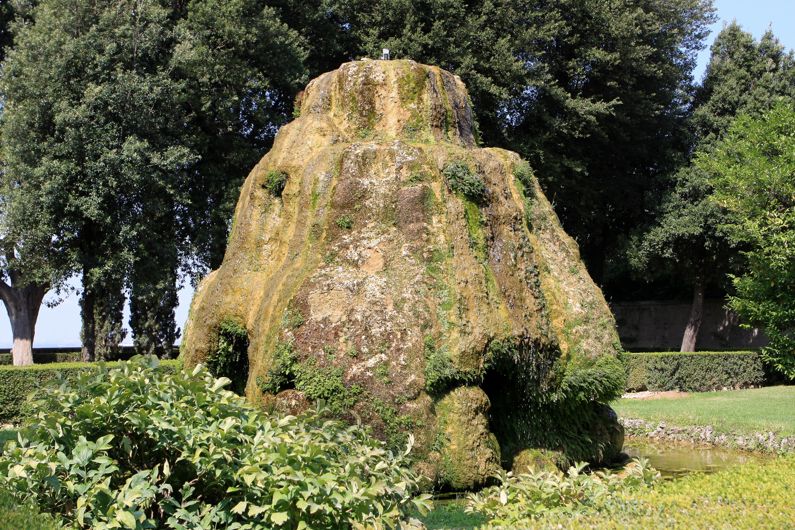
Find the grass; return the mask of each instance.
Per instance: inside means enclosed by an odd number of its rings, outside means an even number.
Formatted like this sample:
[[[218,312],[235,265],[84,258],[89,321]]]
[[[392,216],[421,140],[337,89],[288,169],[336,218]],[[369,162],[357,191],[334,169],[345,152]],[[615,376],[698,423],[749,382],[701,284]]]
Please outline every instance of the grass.
[[[17,437],[17,431],[12,429],[2,429],[0,432],[0,450],[8,440],[15,440]]]
[[[766,388],[696,393],[677,399],[621,399],[611,404],[620,417],[641,419],[652,423],[662,421],[675,426],[711,425],[715,431],[734,434],[751,434],[757,432],[773,432],[779,435],[795,435],[795,386],[775,386]]]
[[[427,514],[418,518],[425,524],[428,530],[454,529],[459,530],[469,530],[478,528],[486,523],[487,519],[483,516],[479,514],[466,513],[464,510],[465,506],[464,502],[454,502],[436,503],[433,509]]]
[[[599,509],[580,508],[546,512],[535,518],[528,517],[518,528],[624,529],[629,528],[658,529],[676,528],[699,529],[719,529],[795,528],[795,507],[791,493],[795,487],[795,455],[745,464],[712,474],[695,473],[678,479],[661,481],[652,487],[621,492],[609,499],[601,499]],[[422,519],[429,529],[453,529],[490,528],[484,518],[463,512],[463,504],[442,504]]]

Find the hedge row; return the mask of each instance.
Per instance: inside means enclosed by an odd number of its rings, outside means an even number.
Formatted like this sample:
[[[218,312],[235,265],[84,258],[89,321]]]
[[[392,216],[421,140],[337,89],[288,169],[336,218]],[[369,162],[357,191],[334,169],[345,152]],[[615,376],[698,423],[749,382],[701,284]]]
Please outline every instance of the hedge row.
[[[81,361],[81,351],[70,351],[68,352],[33,352],[33,362],[36,364],[62,363],[69,362],[77,362]],[[13,361],[11,353],[0,353],[0,365],[12,365]]]
[[[627,391],[667,391],[671,390],[690,391],[709,391],[727,388],[733,389],[760,386],[765,383],[765,373],[760,355],[753,351],[735,351],[731,352],[697,352],[693,353],[661,352],[625,353],[623,359],[627,372]]]
[[[28,397],[38,389],[51,384],[58,384],[60,378],[73,379],[84,372],[96,369],[98,363],[74,362],[62,362],[58,363],[34,365],[24,367],[0,366],[0,424],[9,423],[17,423],[23,419],[25,412],[25,406]],[[180,365],[180,360],[161,360],[159,366],[161,370],[176,371]],[[112,366],[119,363],[110,362],[105,365]]]

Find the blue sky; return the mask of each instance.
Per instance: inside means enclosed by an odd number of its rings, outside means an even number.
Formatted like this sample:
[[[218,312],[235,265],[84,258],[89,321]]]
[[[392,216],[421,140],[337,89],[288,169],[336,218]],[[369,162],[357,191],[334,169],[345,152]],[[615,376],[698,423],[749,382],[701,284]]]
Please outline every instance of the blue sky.
[[[771,26],[774,33],[789,50],[795,48],[795,0],[715,0],[719,20],[712,28],[712,33],[707,41],[709,45],[723,26],[735,19],[746,30],[758,38]],[[35,345],[39,347],[66,346],[79,346],[80,315],[77,295],[73,293],[55,307],[42,307],[36,329]],[[176,314],[178,326],[183,327],[187,317],[192,291],[188,285],[180,291],[179,304]],[[5,311],[0,309],[0,347],[9,347],[12,341],[9,321]],[[709,58],[709,50],[705,49],[700,54],[695,76],[700,81]],[[75,279],[71,284],[73,288],[79,286]],[[55,298],[51,295],[44,300],[52,300]],[[124,343],[132,343],[129,336]],[[129,312],[125,311],[125,323]]]

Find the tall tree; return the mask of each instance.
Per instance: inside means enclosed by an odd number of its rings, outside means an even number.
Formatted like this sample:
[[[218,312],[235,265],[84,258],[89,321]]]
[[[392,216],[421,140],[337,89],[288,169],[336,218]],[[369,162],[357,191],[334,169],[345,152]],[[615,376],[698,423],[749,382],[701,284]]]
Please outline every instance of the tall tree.
[[[178,332],[173,319],[180,268],[198,273],[219,262],[238,185],[272,139],[276,129],[290,115],[292,98],[304,76],[301,39],[279,21],[274,11],[256,0],[204,1],[132,0],[85,2],[77,0],[41,0],[32,10],[32,22],[19,26],[3,74],[8,119],[3,131],[8,173],[28,189],[47,196],[47,211],[59,220],[54,238],[71,256],[84,284],[81,297],[83,351],[86,359],[111,357],[123,337],[121,318],[126,293],[131,296],[131,325],[136,345],[145,352],[168,353]]]
[[[710,176],[715,187],[714,200],[729,211],[728,228],[733,237],[747,244],[747,266],[742,274],[734,277],[735,294],[730,297],[730,305],[750,324],[763,327],[771,342],[763,350],[764,358],[776,369],[790,378],[795,378],[795,133],[795,109],[791,98],[783,98],[771,110],[756,118],[745,114],[736,120],[723,139],[708,151],[697,154],[695,165]]]
[[[647,276],[671,274],[691,285],[693,294],[688,322],[683,335],[681,351],[695,351],[702,317],[705,292],[709,285],[721,285],[737,260],[737,241],[725,231],[728,219],[726,210],[712,198],[713,190],[711,177],[698,166],[687,163],[670,177],[670,186],[654,212],[654,222],[632,247],[635,267]],[[771,107],[778,97],[795,97],[795,71],[793,57],[768,30],[759,42],[733,22],[719,33],[711,49],[711,58],[702,84],[696,92],[692,121],[693,137],[691,150],[707,154],[724,136],[737,113],[758,115]]]
[[[404,57],[439,65],[460,75],[470,90],[483,138],[489,144],[513,147],[531,162],[566,228],[580,243],[591,274],[600,282],[605,258],[643,216],[648,198],[661,175],[669,171],[686,144],[685,111],[695,59],[713,19],[711,0],[512,0],[497,2],[486,0],[329,0],[304,3],[291,0],[271,0],[285,12],[285,20],[323,42],[331,40],[344,45],[310,50],[310,62],[323,67],[331,61],[362,56],[379,57],[381,48],[390,48],[394,57]],[[317,9],[319,15],[306,14],[306,9]],[[338,37],[330,39],[334,26]]]

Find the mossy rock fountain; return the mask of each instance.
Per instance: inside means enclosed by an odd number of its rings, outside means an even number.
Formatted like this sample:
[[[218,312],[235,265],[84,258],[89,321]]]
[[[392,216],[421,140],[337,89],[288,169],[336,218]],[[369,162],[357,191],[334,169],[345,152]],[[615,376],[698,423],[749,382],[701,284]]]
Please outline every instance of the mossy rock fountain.
[[[575,242],[565,234],[529,167],[514,152],[478,147],[471,106],[463,82],[447,71],[409,61],[365,61],[350,62],[313,80],[299,98],[300,116],[279,131],[272,149],[251,172],[242,189],[224,262],[203,280],[194,298],[180,355],[187,366],[206,361],[234,379],[253,403],[294,413],[322,399],[332,415],[365,423],[397,450],[413,433],[417,466],[437,487],[460,489],[482,485],[498,466],[510,467],[515,456],[528,448],[553,451],[565,460],[607,461],[620,451],[624,435],[607,403],[621,393],[624,378],[614,320],[602,294],[583,267]]]

